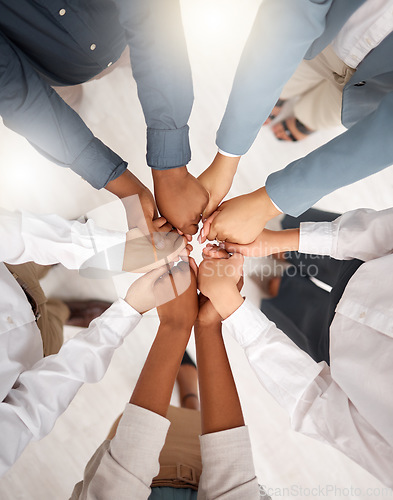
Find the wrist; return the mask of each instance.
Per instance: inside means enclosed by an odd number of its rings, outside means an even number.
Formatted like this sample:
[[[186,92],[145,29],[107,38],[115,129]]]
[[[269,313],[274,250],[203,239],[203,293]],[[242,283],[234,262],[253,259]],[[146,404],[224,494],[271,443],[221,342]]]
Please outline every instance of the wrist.
[[[255,195],[257,200],[258,208],[265,216],[265,220],[269,220],[283,213],[274,205],[267,192],[265,186],[253,192]]]
[[[213,294],[209,297],[214,307],[222,319],[224,320],[233,314],[242,304],[244,300],[235,284],[233,287],[227,287],[224,289],[217,288]]]
[[[160,329],[165,332],[165,336],[185,337],[190,336],[193,324],[191,326],[188,322],[179,320],[179,319],[175,317],[173,318],[160,318]]]
[[[159,182],[165,179],[165,181],[174,181],[184,179],[188,173],[186,165],[181,167],[166,169],[162,170],[152,169],[152,176],[154,182]]]

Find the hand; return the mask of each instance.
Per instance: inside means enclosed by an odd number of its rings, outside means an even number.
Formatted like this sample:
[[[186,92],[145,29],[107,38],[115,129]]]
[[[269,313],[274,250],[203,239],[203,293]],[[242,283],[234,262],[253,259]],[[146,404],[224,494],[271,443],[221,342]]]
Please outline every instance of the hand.
[[[128,290],[124,300],[132,307],[141,314],[143,314],[156,306],[156,299],[153,292],[154,285],[158,278],[168,272],[168,269],[175,264],[163,266],[147,273],[132,283]]]
[[[157,309],[161,324],[171,325],[172,329],[191,331],[197,317],[198,311],[198,300],[195,269],[186,262],[182,262],[159,278],[154,285],[154,294],[157,302],[161,304]],[[193,262],[192,257],[189,262]]]
[[[206,239],[222,241],[229,241],[244,244],[252,243],[262,231],[268,221],[280,213],[278,209],[272,203],[264,187],[249,194],[237,197],[223,203],[219,206],[217,211],[210,216],[204,223],[200,237],[200,242],[203,243]]]
[[[185,237],[179,236],[178,232],[173,230],[171,225],[167,223],[164,218],[160,218],[153,221],[156,231],[148,236],[145,236],[138,228],[134,228],[129,231],[126,236],[126,243],[122,268],[124,271],[142,273],[150,271],[169,262],[176,262],[180,256],[182,256],[187,246]],[[188,246],[192,251],[192,246]]]
[[[245,245],[228,242],[225,242],[219,245],[228,252],[232,253],[236,252],[248,257],[261,257],[283,253],[289,251],[299,251],[299,229],[292,229],[280,231],[273,231],[264,229],[253,242]]]
[[[199,181],[209,194],[209,201],[202,215],[202,219],[209,217],[216,209],[220,203],[230,190],[237,167],[241,157],[228,157],[217,153],[217,154],[212,163],[198,178]]]
[[[221,317],[218,313],[209,299],[201,293],[199,295],[199,310],[197,320],[195,325],[198,331],[200,327],[209,327],[221,325]],[[242,276],[238,282],[237,287],[240,293],[243,286],[244,281]],[[215,330],[212,327],[211,331]]]
[[[125,299],[128,304],[141,314],[142,314],[170,300],[175,296],[172,285],[168,287],[166,296],[158,297],[154,293],[156,281],[162,276],[168,273],[168,271],[174,267],[174,263],[172,262],[151,271],[145,274],[134,282],[132,284],[128,290]],[[190,265],[193,270],[191,274],[195,274],[195,267],[196,265],[193,259],[188,257],[192,249],[192,245],[187,245],[182,255],[180,256],[182,260],[186,261],[190,258]],[[178,283],[178,294],[180,289],[180,283]],[[187,261],[182,263],[188,266]]]
[[[153,220],[158,218],[158,214],[156,204],[153,196],[149,189],[133,174],[127,169],[122,175],[107,184],[106,189],[120,198],[126,210],[127,222],[129,228],[138,227],[146,235],[154,231]]]
[[[224,249],[219,249],[213,253],[211,249],[204,253],[204,259],[200,265],[198,275],[198,286],[202,294],[209,298],[220,317],[224,319],[231,315],[242,303],[243,299],[239,293],[238,284],[242,276],[244,259],[242,255],[238,254],[228,255]]]
[[[175,227],[179,229],[182,233],[191,235],[196,233],[201,216],[208,202],[209,197],[207,192],[197,179],[188,172],[186,167],[164,170],[158,170],[152,169],[154,184],[155,196],[158,207],[162,215]]]

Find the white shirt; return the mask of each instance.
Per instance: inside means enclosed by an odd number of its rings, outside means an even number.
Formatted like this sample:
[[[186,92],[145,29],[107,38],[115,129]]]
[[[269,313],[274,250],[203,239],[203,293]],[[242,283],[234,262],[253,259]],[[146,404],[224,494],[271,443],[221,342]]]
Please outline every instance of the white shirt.
[[[292,427],[298,431],[334,446],[362,466],[387,485],[393,487],[393,280],[393,209],[378,212],[362,209],[347,213],[330,223],[301,223],[299,252],[313,254],[328,255],[341,260],[357,258],[365,261],[349,281],[336,310],[330,329],[330,367],[324,362],[317,363],[299,348],[258,309],[246,300],[241,307],[223,322],[224,329],[230,332],[244,348],[250,363],[262,384],[290,414]]]
[[[348,20],[332,43],[332,47],[340,59],[351,68],[356,68],[368,54],[373,49],[379,45],[393,30],[393,0],[367,0]]]
[[[115,436],[111,441],[104,441],[90,460],[86,467],[83,481],[76,485],[70,500],[147,500],[151,492],[150,484],[160,469],[159,458],[170,424],[169,420],[143,408],[131,404],[127,404]],[[200,480],[197,496],[198,500],[216,499],[221,500],[232,500],[236,499],[259,500],[260,494],[254,467],[250,439],[247,426],[244,426],[223,431],[207,434],[200,437],[203,470]],[[269,500],[269,496],[260,497]]]
[[[39,439],[49,433],[58,417],[67,407],[83,383],[99,381],[106,371],[115,349],[122,344],[124,338],[139,322],[141,315],[120,298],[103,315],[92,322],[89,327],[64,344],[58,354],[44,358],[41,336],[31,308],[23,291],[3,263],[18,264],[32,260],[40,264],[53,264],[59,262],[71,269],[76,269],[96,252],[125,242],[125,234],[96,228],[91,220],[84,224],[65,220],[55,215],[45,216],[36,216],[26,213],[12,213],[0,210],[0,412],[0,476],[4,473],[17,459],[31,439]]]

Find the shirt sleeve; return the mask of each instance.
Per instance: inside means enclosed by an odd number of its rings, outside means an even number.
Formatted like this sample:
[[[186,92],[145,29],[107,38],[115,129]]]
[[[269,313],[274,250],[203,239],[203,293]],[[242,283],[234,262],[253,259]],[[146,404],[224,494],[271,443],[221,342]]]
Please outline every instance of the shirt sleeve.
[[[24,137],[44,156],[53,162],[61,166],[70,168],[97,189],[104,187],[107,183],[122,174],[127,169],[127,163],[96,138],[82,120],[37,73],[22,53],[14,46],[0,32],[0,113],[6,126]]]
[[[84,223],[66,220],[57,215],[36,215],[26,212],[10,212],[0,208],[0,241],[8,243],[0,245],[0,260],[12,264],[18,264],[31,261],[44,265],[59,263],[70,269],[78,269],[87,259],[105,250],[121,245],[125,246],[126,237],[125,233],[107,230],[96,226],[92,219]],[[122,267],[120,262],[118,268]]]
[[[311,254],[328,255],[339,260],[359,259],[365,261],[371,260],[392,253],[393,249],[393,208],[382,211],[377,211],[369,209],[358,209],[344,214],[332,222],[322,222],[318,223],[304,222],[300,224],[300,231],[299,252]]]
[[[64,344],[58,354],[46,357],[40,360],[30,369],[21,373],[13,387],[0,405],[0,418],[2,430],[0,438],[0,476],[15,462],[30,441],[41,439],[51,431],[57,419],[66,409],[83,383],[94,383],[99,381],[105,374],[116,348],[122,344],[125,336],[131,332],[140,321],[141,315],[120,298],[105,312],[91,323],[88,329],[81,332]]]
[[[335,447],[389,486],[393,485],[391,470],[393,459],[393,449],[386,441],[366,420],[358,411],[345,393],[332,378],[328,365],[324,362],[317,363],[299,348],[260,311],[246,299],[241,307],[223,322],[224,330],[230,333],[242,346],[251,366],[264,387],[289,414],[291,423],[293,429]]]
[[[130,48],[130,55],[133,74],[137,84],[138,94],[143,110],[147,126],[147,163],[151,167],[159,170],[184,166],[190,161],[189,128],[187,124],[193,103],[193,92],[191,72],[182,22],[179,0],[163,0],[158,2],[153,0],[139,0],[131,2],[127,0],[115,0],[119,11],[119,19],[125,30],[127,41]]]
[[[85,469],[83,481],[76,485],[70,500],[106,500],[110,499],[123,500],[129,500],[131,491],[133,500],[147,500],[151,491],[150,486],[153,479],[159,472],[159,457],[161,450],[164,445],[170,422],[157,414],[143,408],[131,404],[127,404],[114,438],[110,441],[105,441],[92,457]]]
[[[198,500],[216,499],[225,500],[236,500],[244,497],[250,500],[259,500],[260,496],[258,482],[255,473],[248,427],[244,426],[219,432],[204,435],[200,436],[201,453],[203,468],[198,491]],[[265,497],[267,500],[271,497]]]
[[[393,161],[393,144],[390,133],[393,121],[393,92],[389,92],[381,101],[377,109],[356,123],[343,133],[304,157],[293,162],[283,169],[269,175],[266,181],[266,189],[269,196],[281,209],[284,213],[294,216],[298,216],[313,205],[324,196],[339,188],[353,183],[392,165]]]
[[[242,155],[246,153],[254,141],[260,129],[280,96],[282,89],[304,57],[312,42],[322,34],[325,28],[326,16],[333,0],[264,0],[260,7],[239,63],[230,95],[222,121],[218,130],[216,144],[222,150],[235,155]]]

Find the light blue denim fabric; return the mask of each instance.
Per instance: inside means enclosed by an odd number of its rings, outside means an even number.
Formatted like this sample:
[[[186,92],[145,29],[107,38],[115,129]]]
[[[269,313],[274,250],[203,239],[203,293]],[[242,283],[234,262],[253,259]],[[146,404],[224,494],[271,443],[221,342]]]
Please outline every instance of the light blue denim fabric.
[[[182,488],[160,487],[152,488],[152,492],[150,496],[149,495],[149,500],[197,500],[197,492],[189,488]]]

